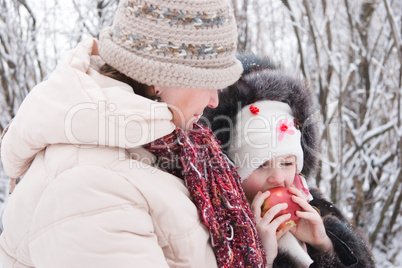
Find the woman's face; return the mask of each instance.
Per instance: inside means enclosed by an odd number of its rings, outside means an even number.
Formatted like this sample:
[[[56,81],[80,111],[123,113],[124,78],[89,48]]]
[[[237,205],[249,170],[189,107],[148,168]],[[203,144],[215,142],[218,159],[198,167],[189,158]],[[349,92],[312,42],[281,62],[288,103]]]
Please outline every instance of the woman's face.
[[[251,174],[248,178],[243,181],[242,186],[246,195],[249,200],[253,200],[258,191],[264,192],[269,189],[282,186],[288,188],[294,182],[294,178],[296,173],[296,157],[293,155],[284,155],[269,160],[262,165]]]
[[[176,126],[186,130],[192,129],[193,125],[201,116],[204,110],[207,106],[212,108],[216,108],[219,102],[217,90],[201,89],[175,88],[171,87],[155,87],[155,92],[159,92],[159,95],[162,101],[167,103],[169,108],[173,113],[173,122]]]

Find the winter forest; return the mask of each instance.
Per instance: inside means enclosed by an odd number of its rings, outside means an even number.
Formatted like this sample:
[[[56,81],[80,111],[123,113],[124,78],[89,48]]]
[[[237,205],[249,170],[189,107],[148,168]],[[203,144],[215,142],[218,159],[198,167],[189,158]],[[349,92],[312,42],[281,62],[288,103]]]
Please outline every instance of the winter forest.
[[[401,109],[402,91],[402,0],[232,0],[238,26],[239,39],[238,49],[240,53],[252,53],[269,58],[275,65],[291,74],[302,78],[309,84],[315,95],[316,111],[311,117],[320,125],[321,142],[320,159],[320,170],[315,178],[309,178],[309,184],[318,186],[348,217],[365,235],[374,253],[378,267],[402,267],[402,261],[402,149],[402,113]],[[24,98],[35,85],[46,78],[66,51],[72,48],[79,42],[89,36],[97,37],[102,27],[111,23],[118,1],[104,0],[0,0],[0,132],[4,129],[15,114]],[[0,202],[4,204],[8,195],[8,178],[0,166]]]

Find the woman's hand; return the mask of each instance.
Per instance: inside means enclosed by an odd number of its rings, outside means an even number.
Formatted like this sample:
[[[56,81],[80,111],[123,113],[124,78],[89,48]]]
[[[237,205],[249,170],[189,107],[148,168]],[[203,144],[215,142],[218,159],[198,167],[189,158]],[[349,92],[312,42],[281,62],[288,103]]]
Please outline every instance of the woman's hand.
[[[251,205],[251,210],[253,214],[257,224],[256,228],[258,232],[261,241],[265,249],[267,256],[267,261],[268,267],[272,267],[274,259],[275,259],[278,253],[278,246],[277,241],[292,227],[287,226],[282,229],[278,232],[277,230],[280,224],[289,219],[291,215],[289,213],[280,216],[275,219],[274,218],[281,210],[286,209],[288,205],[284,203],[277,204],[267,211],[263,218],[261,218],[261,207],[265,199],[270,195],[269,191],[263,192],[258,192],[254,198]]]
[[[299,204],[303,211],[296,211],[296,215],[300,218],[300,220],[297,225],[293,228],[291,230],[295,237],[304,242],[310,245],[318,250],[325,252],[329,252],[333,251],[333,246],[332,242],[326,233],[324,225],[321,217],[317,211],[309,204],[301,192],[297,188],[292,185],[288,189],[290,193],[295,194],[292,197],[293,202]]]

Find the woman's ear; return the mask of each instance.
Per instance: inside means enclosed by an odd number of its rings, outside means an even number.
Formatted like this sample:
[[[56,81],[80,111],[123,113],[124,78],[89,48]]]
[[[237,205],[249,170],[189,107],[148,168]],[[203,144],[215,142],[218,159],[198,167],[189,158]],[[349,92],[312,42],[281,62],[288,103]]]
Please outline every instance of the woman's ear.
[[[155,86],[151,86],[150,89],[151,93],[151,97],[150,98],[159,102],[162,101],[160,95],[164,88],[163,87]]]
[[[156,95],[158,95],[164,91],[165,87],[156,86],[152,86],[153,90],[153,93]]]

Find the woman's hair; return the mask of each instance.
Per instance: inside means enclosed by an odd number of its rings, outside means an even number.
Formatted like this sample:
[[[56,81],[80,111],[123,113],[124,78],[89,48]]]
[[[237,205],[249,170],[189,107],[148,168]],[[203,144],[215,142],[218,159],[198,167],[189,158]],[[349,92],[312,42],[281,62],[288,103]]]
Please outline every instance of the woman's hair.
[[[158,96],[154,93],[153,86],[149,86],[145,84],[143,84],[127,76],[117,70],[108,64],[105,64],[100,67],[100,73],[106,76],[119,81],[127,84],[131,86],[135,94],[154,100],[159,100],[159,96]]]

